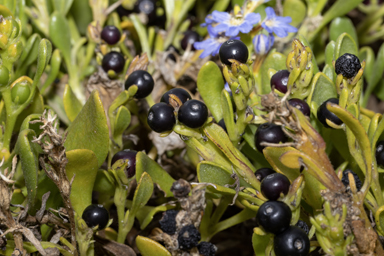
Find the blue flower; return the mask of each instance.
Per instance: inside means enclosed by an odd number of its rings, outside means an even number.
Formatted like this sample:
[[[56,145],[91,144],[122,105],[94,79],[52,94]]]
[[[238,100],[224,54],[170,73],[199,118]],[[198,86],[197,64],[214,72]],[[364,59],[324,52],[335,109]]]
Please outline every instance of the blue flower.
[[[245,16],[241,15],[236,15],[230,14],[226,12],[213,11],[211,16],[208,20],[212,23],[214,22],[218,24],[212,28],[216,33],[225,32],[225,36],[233,37],[238,35],[239,32],[246,33],[250,32],[255,24],[259,23],[261,18],[260,14],[252,13],[246,14]]]
[[[297,32],[297,28],[294,27],[288,24],[292,22],[292,21],[291,17],[282,17],[276,16],[274,9],[271,7],[267,7],[265,10],[267,16],[263,22],[261,26],[265,29],[266,29],[268,33],[274,33],[279,37],[286,37],[288,34],[288,32]]]
[[[254,37],[253,40],[254,49],[257,55],[264,55],[268,53],[268,52],[272,47],[274,43],[274,36],[271,34],[268,35],[268,36],[264,34],[259,34]]]
[[[201,42],[195,42],[193,46],[198,50],[204,50],[202,54],[198,57],[203,58],[204,58],[210,55],[214,56],[218,54],[219,51],[222,44],[228,40],[233,39],[239,40],[239,37],[233,37],[229,38],[224,36],[220,36],[220,34],[214,31],[212,26],[208,25],[207,29],[210,36],[210,38],[205,40]]]

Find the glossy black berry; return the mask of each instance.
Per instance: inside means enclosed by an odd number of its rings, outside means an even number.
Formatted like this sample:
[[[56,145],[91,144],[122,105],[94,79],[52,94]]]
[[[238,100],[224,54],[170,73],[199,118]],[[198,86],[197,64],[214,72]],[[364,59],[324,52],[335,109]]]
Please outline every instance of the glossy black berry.
[[[102,206],[104,205],[100,205],[92,204],[94,205],[89,205],[84,211],[82,215],[82,218],[86,223],[88,227],[96,227],[98,224],[98,229],[100,230],[104,229],[107,225],[109,221],[109,214],[107,210]]]
[[[287,91],[287,86],[290,73],[288,70],[279,70],[281,71],[277,71],[271,78],[270,82],[271,88],[274,88],[282,93],[286,93]]]
[[[268,201],[261,205],[257,213],[256,218],[259,225],[263,227],[264,230],[270,233],[277,234],[282,232],[290,226],[290,222],[292,217],[292,213],[288,205],[283,202],[277,201]]]
[[[200,36],[197,32],[193,31],[189,30],[191,31],[186,31],[182,40],[181,41],[181,48],[186,51],[188,44],[191,44],[191,50],[196,50],[194,46],[192,45],[196,42],[202,41]]]
[[[353,55],[354,54],[345,53],[345,54],[341,56],[336,60],[335,65],[335,70],[336,74],[341,74],[345,77],[347,78],[351,78],[355,76],[358,72],[360,70],[361,66],[360,62],[357,56]]]
[[[221,62],[226,65],[231,65],[232,63],[228,60],[230,59],[234,59],[242,63],[246,63],[248,59],[249,55],[248,49],[247,47],[242,41],[238,40],[229,40],[225,42],[224,42],[220,48],[219,50],[219,54]]]
[[[285,195],[288,193],[290,185],[290,181],[289,180],[285,175],[279,173],[275,173],[270,175],[269,175],[262,180],[260,187],[260,189],[263,195],[264,196],[268,199],[272,201],[275,201],[280,197],[281,193]]]
[[[208,117],[208,110],[206,106],[203,102],[196,100],[190,100],[186,102],[179,108],[178,115],[178,120],[182,123],[188,127],[193,128],[198,128],[202,126],[206,121]]]
[[[148,124],[153,131],[160,133],[171,131],[176,122],[175,116],[173,107],[163,102],[162,102],[155,104],[150,108],[147,119]]]
[[[188,250],[192,248],[197,246],[201,238],[200,233],[195,227],[194,225],[187,225],[189,226],[184,226],[179,232],[178,236],[178,240],[179,248],[183,250]]]
[[[283,131],[281,127],[272,123],[266,123],[261,125],[260,125],[257,130],[255,136],[255,144],[257,149],[261,152],[266,147],[260,144],[263,142],[277,144],[281,142],[283,142],[281,143],[287,142],[288,138],[286,134]]]
[[[310,231],[309,227],[306,222],[302,221],[303,220],[298,220],[298,222],[294,225],[302,229],[308,236],[309,233],[309,229]]]
[[[384,140],[380,141],[376,144],[376,150],[375,154],[377,163],[381,168],[384,168]]]
[[[274,236],[274,251],[277,256],[304,256],[308,255],[310,248],[310,242],[308,237],[303,230],[295,226],[291,226],[283,232],[278,235]]]
[[[113,165],[116,161],[121,159],[129,161],[128,162],[127,167],[125,171],[126,176],[129,178],[133,177],[135,175],[136,171],[136,159],[137,151],[126,149],[125,150],[117,152],[113,157],[111,161],[111,165]]]
[[[256,178],[261,182],[264,178],[271,174],[276,173],[273,169],[269,168],[262,168],[258,169],[255,173]]]
[[[291,98],[293,99],[288,100],[289,104],[294,107],[300,110],[304,115],[309,117],[310,115],[310,108],[306,101],[299,99],[295,98]]]
[[[173,235],[176,231],[176,215],[177,215],[179,211],[175,210],[168,210],[164,212],[163,215],[162,219],[159,221],[162,231],[168,234]]]
[[[343,123],[335,114],[328,110],[326,106],[328,102],[336,104],[339,104],[339,100],[336,98],[331,98],[322,103],[321,106],[318,108],[317,113],[317,117],[318,119],[324,126],[328,128],[332,128],[327,124],[326,119],[327,119],[337,125],[341,125]]]
[[[125,60],[122,54],[118,53],[120,52],[111,51],[104,56],[102,62],[102,67],[106,73],[107,72],[110,70],[113,70],[114,72],[119,73],[124,69],[125,61]]]
[[[353,175],[355,182],[356,188],[359,192],[362,186],[362,183],[360,179],[357,175],[356,173],[349,169],[347,169],[343,171],[342,180],[341,180],[343,184],[347,187],[349,186],[349,177],[348,173],[350,173]]]
[[[129,75],[129,76],[125,82],[125,90],[128,90],[129,87],[133,85],[137,85],[138,89],[137,92],[134,97],[138,99],[141,99],[147,97],[152,91],[154,87],[154,81],[152,77],[147,71],[141,70],[137,70],[133,72]]]
[[[104,27],[101,33],[101,37],[107,44],[112,45],[118,43],[121,38],[121,34],[118,28],[114,26],[110,25]]]
[[[163,95],[161,98],[161,102],[166,102],[164,103],[170,104],[169,100],[170,98],[170,94],[172,94],[178,97],[183,104],[188,100],[192,99],[191,98],[190,94],[185,90],[181,88],[174,88],[163,94]]]
[[[217,247],[213,244],[209,242],[200,242],[197,247],[199,251],[199,254],[203,256],[214,256],[217,250]]]

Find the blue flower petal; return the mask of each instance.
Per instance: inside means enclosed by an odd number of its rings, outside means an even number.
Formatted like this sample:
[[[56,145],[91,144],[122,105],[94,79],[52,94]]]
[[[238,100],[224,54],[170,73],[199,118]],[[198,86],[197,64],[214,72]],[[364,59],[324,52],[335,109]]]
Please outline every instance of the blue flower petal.
[[[260,22],[261,18],[260,14],[256,13],[250,13],[245,16],[245,21],[247,21],[251,23],[251,24],[255,24]]]
[[[215,11],[212,12],[212,17],[215,22],[220,23],[224,22],[229,21],[231,17],[229,13],[225,12],[220,12],[215,10]]]

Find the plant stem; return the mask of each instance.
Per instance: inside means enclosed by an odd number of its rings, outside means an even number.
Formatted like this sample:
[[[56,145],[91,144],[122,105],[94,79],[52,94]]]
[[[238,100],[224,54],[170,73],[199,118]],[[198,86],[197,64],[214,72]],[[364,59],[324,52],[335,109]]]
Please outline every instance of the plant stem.
[[[3,138],[3,148],[6,148],[9,152],[10,148],[10,143],[12,135],[16,121],[18,114],[14,113],[13,104],[11,97],[11,93],[10,88],[9,88],[2,90],[2,95],[4,102],[6,110],[7,116],[5,124],[5,130]]]
[[[114,202],[116,206],[117,210],[118,218],[118,237],[117,242],[119,243],[123,243],[124,245],[124,242],[129,231],[126,230],[126,223],[127,225],[125,218],[125,202],[128,194],[128,190],[124,189],[122,185],[123,184],[118,184],[115,191]]]

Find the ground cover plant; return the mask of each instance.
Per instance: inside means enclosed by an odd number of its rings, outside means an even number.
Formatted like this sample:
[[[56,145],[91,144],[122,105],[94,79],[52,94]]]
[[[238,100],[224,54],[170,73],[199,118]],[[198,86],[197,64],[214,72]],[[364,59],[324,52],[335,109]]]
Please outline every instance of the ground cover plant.
[[[384,32],[384,4],[378,0],[217,0],[0,0],[0,255],[78,255],[179,256],[250,255],[262,256],[349,255],[384,255],[384,107]]]

